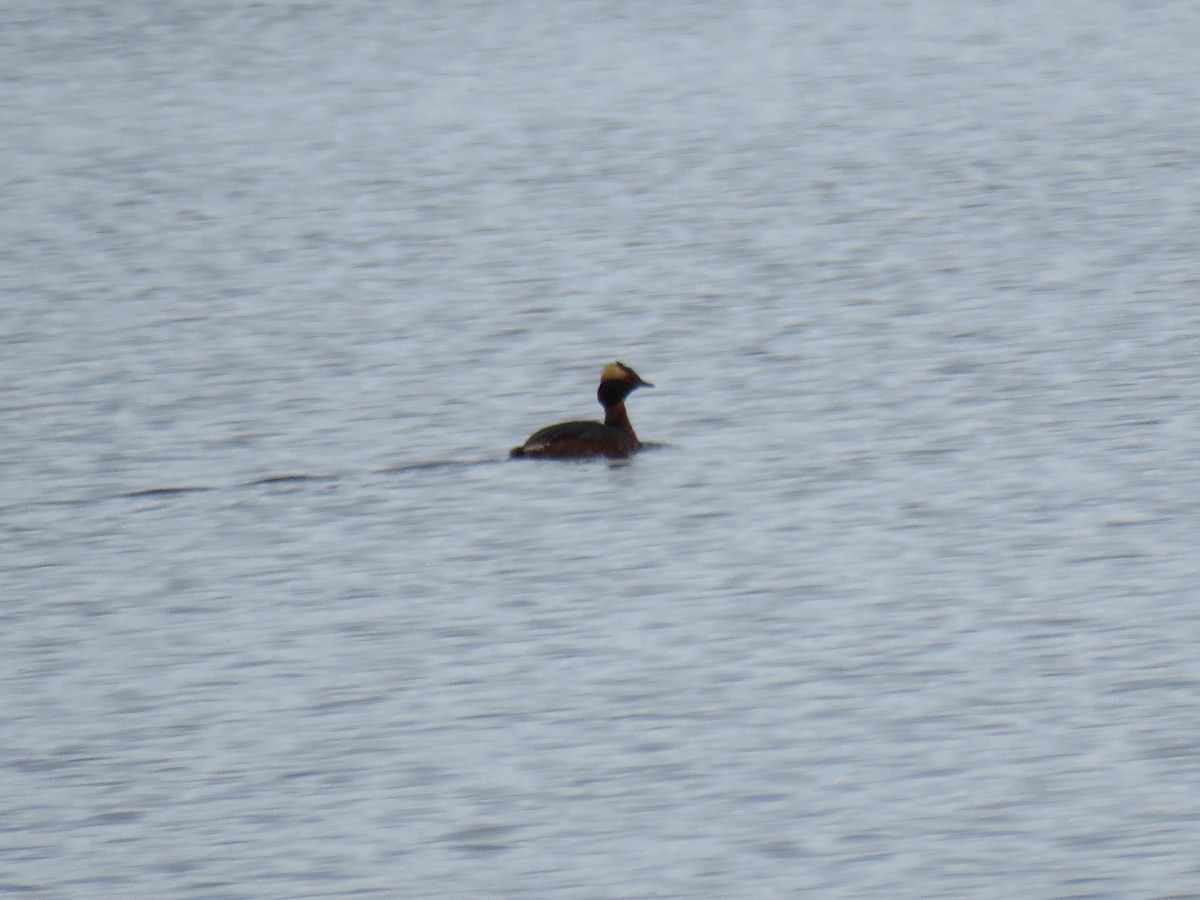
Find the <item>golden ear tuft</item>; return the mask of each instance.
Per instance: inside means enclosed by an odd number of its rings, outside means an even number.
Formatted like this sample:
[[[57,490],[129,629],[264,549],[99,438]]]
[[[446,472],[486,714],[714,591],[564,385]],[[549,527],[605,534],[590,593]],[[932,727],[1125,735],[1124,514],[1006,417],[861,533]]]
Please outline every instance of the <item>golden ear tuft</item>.
[[[623,363],[617,362],[613,362],[606,365],[603,369],[601,375],[601,381],[615,380],[622,381],[630,380],[630,370]]]

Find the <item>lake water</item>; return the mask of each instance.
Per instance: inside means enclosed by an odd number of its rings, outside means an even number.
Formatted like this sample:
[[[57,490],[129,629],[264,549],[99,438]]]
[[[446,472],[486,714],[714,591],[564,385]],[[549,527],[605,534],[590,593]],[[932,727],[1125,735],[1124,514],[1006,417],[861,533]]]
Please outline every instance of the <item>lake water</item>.
[[[54,0],[0,11],[0,894],[35,897],[1151,897],[1200,895],[1200,116],[1200,6],[1190,2],[806,3],[70,3]],[[659,386],[629,401],[640,437],[663,445],[623,463],[507,461],[506,450],[546,423],[592,415],[600,365],[619,357]]]

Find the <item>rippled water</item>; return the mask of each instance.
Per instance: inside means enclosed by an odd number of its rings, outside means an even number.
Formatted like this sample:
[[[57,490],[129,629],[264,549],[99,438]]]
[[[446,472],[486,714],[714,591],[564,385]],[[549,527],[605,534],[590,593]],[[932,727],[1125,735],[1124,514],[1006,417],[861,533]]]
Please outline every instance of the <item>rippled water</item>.
[[[1200,211],[1200,11],[1191,3],[990,4],[323,4],[48,3],[0,12],[0,620],[0,891],[38,897],[1189,896],[1200,882],[1200,610],[1197,606]],[[599,365],[620,357],[657,385],[629,402],[640,436],[665,445],[623,464],[508,462],[505,451],[545,423],[592,414]]]

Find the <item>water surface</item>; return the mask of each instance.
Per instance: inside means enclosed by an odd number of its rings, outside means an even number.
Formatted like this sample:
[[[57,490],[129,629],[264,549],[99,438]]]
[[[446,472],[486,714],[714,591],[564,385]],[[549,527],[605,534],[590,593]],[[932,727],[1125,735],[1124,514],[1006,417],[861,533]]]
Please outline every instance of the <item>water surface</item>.
[[[1197,401],[1200,397],[1198,17],[1190,3],[1013,3],[993,4],[611,4],[51,4],[0,14],[0,446],[0,767],[0,887],[33,897],[1161,896],[1195,891],[1200,823]],[[536,427],[592,413],[599,366],[620,357],[659,386],[629,401],[639,435],[665,445],[625,463],[552,464],[504,459]]]

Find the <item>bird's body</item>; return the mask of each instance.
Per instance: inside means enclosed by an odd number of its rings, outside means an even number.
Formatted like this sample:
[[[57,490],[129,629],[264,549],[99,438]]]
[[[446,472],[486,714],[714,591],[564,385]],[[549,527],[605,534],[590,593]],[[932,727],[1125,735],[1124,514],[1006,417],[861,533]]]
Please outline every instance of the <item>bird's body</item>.
[[[522,445],[511,450],[512,457],[557,458],[564,459],[598,457],[623,458],[637,451],[641,445],[633,429],[624,406],[625,399],[637,387],[654,387],[621,362],[609,363],[603,370],[597,398],[605,410],[605,422],[587,421],[571,421],[549,426],[536,432]]]

